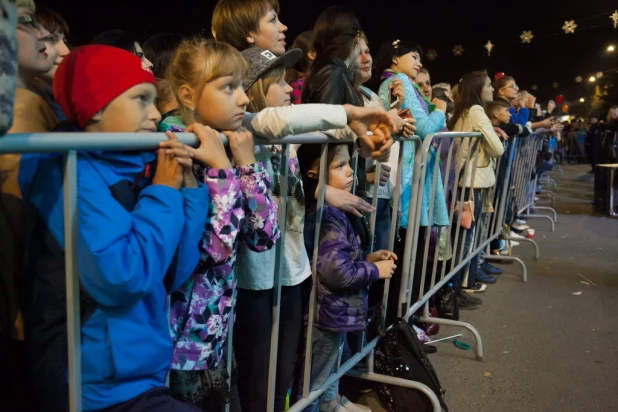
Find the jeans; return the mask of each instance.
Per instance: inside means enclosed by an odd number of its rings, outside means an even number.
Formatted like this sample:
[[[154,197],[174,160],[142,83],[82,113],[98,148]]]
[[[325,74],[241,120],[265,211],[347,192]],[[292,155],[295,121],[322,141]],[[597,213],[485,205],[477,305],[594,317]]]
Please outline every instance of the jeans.
[[[236,310],[237,314],[234,329],[234,345],[239,375],[238,388],[242,409],[246,411],[266,411],[267,402],[272,321],[273,297],[273,289],[256,291],[239,288]],[[276,371],[277,375],[275,393],[275,411],[280,412],[284,410],[287,393],[292,384],[297,348],[301,333],[302,321],[302,283],[295,286],[281,288],[281,305],[278,352]]]
[[[391,228],[391,212],[390,199],[378,198],[376,214],[375,233],[375,245],[374,250],[388,250],[389,239]],[[368,197],[368,202],[372,204],[372,199]]]
[[[340,347],[345,344],[346,336],[346,332],[334,332],[322,330],[314,327],[313,336],[312,365],[310,391],[316,390],[322,386],[334,370],[337,362]],[[321,396],[304,409],[304,412],[311,412],[318,411],[320,402],[324,402],[331,401],[337,398],[338,386],[338,379]]]

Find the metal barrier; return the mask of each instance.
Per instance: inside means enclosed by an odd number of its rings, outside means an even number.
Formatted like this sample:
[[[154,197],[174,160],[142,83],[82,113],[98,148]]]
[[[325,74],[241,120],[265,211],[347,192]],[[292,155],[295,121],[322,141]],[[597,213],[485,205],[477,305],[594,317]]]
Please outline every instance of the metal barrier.
[[[528,199],[525,183],[531,172],[537,153],[534,139],[518,141],[514,138],[503,157],[496,161],[494,174],[497,184],[481,191],[480,198],[486,197],[494,212],[480,213],[476,228],[469,231],[461,227],[463,204],[469,195],[465,181],[468,176],[474,181],[482,135],[478,133],[440,133],[426,137],[422,143],[418,137],[398,140],[407,142],[415,147],[414,167],[404,253],[397,264],[403,265],[401,279],[392,279],[401,283],[397,309],[398,315],[408,319],[421,308],[425,311],[419,319],[424,322],[454,326],[469,329],[476,341],[476,360],[483,360],[482,338],[473,326],[464,322],[429,317],[428,300],[458,274],[480,253],[501,234],[510,180],[521,199]],[[77,200],[77,151],[110,150],[153,150],[168,137],[160,133],[130,134],[88,134],[88,139],[81,139],[81,134],[70,133],[8,135],[0,139],[0,153],[65,152],[64,182],[65,243],[70,405],[71,412],[81,412],[81,368],[79,282],[76,264],[77,234],[76,204]],[[283,147],[282,165],[287,165],[290,144],[322,144],[322,154],[320,165],[317,218],[313,258],[313,286],[309,308],[309,321],[305,354],[303,397],[291,407],[290,412],[300,411],[321,395],[337,379],[345,374],[366,380],[416,389],[428,396],[436,412],[441,410],[438,396],[422,383],[374,373],[374,350],[381,337],[377,337],[360,347],[359,351],[337,369],[319,389],[310,392],[310,381],[315,304],[317,284],[316,269],[320,230],[325,194],[325,179],[329,144],[346,142],[317,133],[297,136],[289,136],[276,142]],[[276,244],[276,259],[267,411],[272,411],[274,406],[281,292],[281,269],[284,256],[285,230],[281,230],[281,240]],[[437,190],[445,190],[450,226],[438,230],[438,239],[443,238],[442,246],[437,242],[430,260],[430,240],[433,229],[426,229],[422,238],[420,227],[422,205],[425,191],[430,191],[429,222],[433,222],[433,214]],[[400,204],[403,149],[399,151],[398,173],[394,196],[394,205]],[[380,328],[384,330],[391,281],[385,280]],[[388,250],[393,250],[397,233],[398,214],[394,212]],[[285,228],[287,196],[282,196],[279,212],[279,226]],[[177,138],[185,144],[197,146],[198,142],[194,134],[178,133]],[[287,193],[288,167],[283,167],[280,176],[281,193]],[[425,187],[425,177],[429,167],[433,168],[431,187]],[[230,326],[227,344],[227,357],[231,356],[233,338]],[[377,194],[381,165],[377,163],[374,193]],[[272,140],[255,138],[256,145],[272,145]],[[413,288],[414,280],[420,276],[418,295]],[[422,259],[422,271],[414,271],[418,259]],[[461,151],[462,141],[468,144],[468,152]],[[513,159],[516,146],[520,148],[518,159]],[[371,218],[372,234],[375,227],[375,214]],[[442,180],[437,178],[439,169],[443,169]],[[523,281],[528,280],[524,265]],[[227,362],[230,377],[232,361]],[[473,240],[466,245],[466,237]],[[366,358],[364,366],[359,365]]]

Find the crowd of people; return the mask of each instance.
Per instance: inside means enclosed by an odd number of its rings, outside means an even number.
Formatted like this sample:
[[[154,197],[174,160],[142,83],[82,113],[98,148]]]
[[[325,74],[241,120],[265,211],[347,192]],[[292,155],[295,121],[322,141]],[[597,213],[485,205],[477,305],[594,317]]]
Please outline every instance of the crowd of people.
[[[350,336],[366,330],[369,309],[378,305],[384,279],[400,279],[407,230],[419,230],[422,237],[433,228],[449,227],[450,189],[439,184],[433,197],[423,191],[418,229],[408,219],[415,153],[412,141],[395,142],[390,135],[424,138],[439,131],[482,132],[475,174],[463,174],[459,184],[472,211],[459,249],[464,256],[470,253],[485,197],[497,183],[496,159],[504,155],[507,140],[537,132],[559,135],[564,127],[510,76],[479,71],[464,74],[456,85],[432,84],[430,73],[422,64],[422,48],[414,41],[394,39],[382,43],[374,54],[353,10],[332,6],[321,13],[312,30],[299,35],[290,48],[286,48],[286,26],[280,21],[278,0],[219,0],[212,17],[212,38],[159,32],[142,43],[133,34],[116,28],[97,35],[88,44],[70,49],[67,42],[70,26],[57,11],[36,8],[33,0],[17,0],[16,28],[0,33],[2,59],[0,114],[1,132],[165,133],[168,139],[155,151],[78,153],[78,267],[80,283],[83,408],[89,411],[213,411],[228,403],[233,411],[266,411],[273,316],[275,245],[283,234],[285,239],[281,273],[281,312],[274,409],[283,412],[291,388],[291,403],[300,397],[306,322],[312,285],[312,265],[319,191],[324,188],[325,202],[317,251],[317,298],[310,388],[320,388],[336,366],[340,346],[354,347]],[[68,402],[63,187],[63,157],[58,154],[1,154],[0,226],[4,246],[0,256],[3,356],[14,378],[10,391],[28,394],[19,398],[14,410],[66,411]],[[453,279],[460,309],[475,309],[482,301],[472,295],[495,283],[501,271],[478,255]],[[277,141],[285,136],[316,131],[356,142],[330,145],[325,170],[320,169],[321,145],[290,146],[288,157]],[[366,411],[339,394],[337,382],[305,410],[310,411]],[[435,146],[430,152],[424,181],[429,185],[452,171],[433,166],[444,156]],[[394,280],[389,297],[387,323],[395,321],[400,283]],[[201,145],[188,147],[175,138],[178,132],[195,133]],[[366,221],[369,213],[377,214],[374,245]],[[401,175],[401,203],[393,204],[397,175]],[[255,147],[253,135],[272,139],[272,145]],[[363,159],[353,171],[350,158],[355,148]],[[280,177],[287,167],[287,193],[281,193]],[[234,352],[227,355],[228,332],[232,327]],[[278,224],[278,209],[286,204],[284,227]],[[497,253],[509,253],[499,240],[492,248]],[[393,229],[398,231],[393,251],[388,246]],[[232,361],[232,386],[228,386],[228,360]],[[525,222],[513,222],[513,230],[526,230]],[[391,227],[392,213],[399,214],[398,227]],[[4,15],[15,12],[2,0]],[[465,140],[457,150],[468,153]],[[225,147],[219,133],[226,135],[229,146]],[[377,210],[370,204],[377,195]]]

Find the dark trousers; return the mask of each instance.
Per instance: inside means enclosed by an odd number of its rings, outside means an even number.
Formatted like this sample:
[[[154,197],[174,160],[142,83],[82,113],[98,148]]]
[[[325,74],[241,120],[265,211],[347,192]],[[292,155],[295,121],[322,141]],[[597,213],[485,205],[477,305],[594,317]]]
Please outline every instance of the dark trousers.
[[[33,399],[34,392],[27,377],[26,370],[26,353],[25,342],[12,339],[6,334],[3,331],[0,335],[0,370],[4,376],[5,381],[0,387],[0,410],[8,412],[29,412],[35,410]]]
[[[91,412],[167,412],[171,411],[180,412],[198,412],[201,410],[195,406],[182,402],[173,398],[166,387],[152,389],[130,400],[105,409],[101,409]],[[216,408],[211,410],[219,412]]]
[[[273,306],[273,289],[258,291],[239,288],[236,309],[236,319],[234,329],[234,346],[239,372],[238,388],[242,409],[246,411],[266,411],[267,402]],[[302,284],[294,286],[281,288],[281,311],[280,315],[276,386],[275,393],[275,412],[280,412],[284,410],[287,393],[292,384],[296,354],[302,326]]]
[[[390,232],[391,230],[391,212],[390,199],[385,199],[379,198],[378,201],[376,213],[375,233],[375,244],[374,249],[375,251],[388,249]],[[368,202],[372,203],[372,199],[368,198]]]
[[[399,302],[399,296],[401,288],[401,281],[404,261],[405,241],[407,229],[399,229],[399,236],[395,239],[394,252],[398,257],[397,266],[390,282],[386,320],[386,326],[393,324],[397,317],[397,310]],[[418,248],[417,246],[415,265],[409,276],[414,276],[412,287],[412,295],[411,302],[412,304],[418,300],[421,279],[422,269],[425,262],[423,257],[425,246],[425,235],[428,227],[420,227],[419,231]],[[431,281],[430,276],[426,276],[426,286]],[[402,315],[407,308],[402,308]],[[382,286],[384,282],[379,282]]]

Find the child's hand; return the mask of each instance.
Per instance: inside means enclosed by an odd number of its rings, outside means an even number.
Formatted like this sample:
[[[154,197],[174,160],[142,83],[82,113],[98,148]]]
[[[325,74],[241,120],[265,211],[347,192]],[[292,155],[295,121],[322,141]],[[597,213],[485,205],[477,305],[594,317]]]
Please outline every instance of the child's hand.
[[[189,147],[179,142],[174,134],[168,131],[166,134],[169,140],[161,143],[158,151],[156,172],[153,178],[153,184],[168,186],[178,190],[181,186],[183,182],[183,176],[185,168],[191,169],[193,167],[192,154]]]
[[[395,264],[393,260],[382,260],[374,263],[378,268],[379,272],[379,279],[391,279],[397,266]]]
[[[231,169],[232,165],[227,156],[223,143],[219,134],[216,130],[198,123],[194,123],[187,128],[186,132],[195,134],[200,142],[200,145],[198,149],[190,148],[194,158],[203,165],[218,169]]]
[[[373,263],[385,260],[397,260],[398,258],[396,254],[392,252],[385,250],[380,250],[372,253],[367,256],[367,261]]]
[[[244,127],[240,127],[237,131],[222,131],[229,138],[230,146],[234,159],[236,166],[244,166],[257,163],[254,152],[254,147],[253,134]]]

